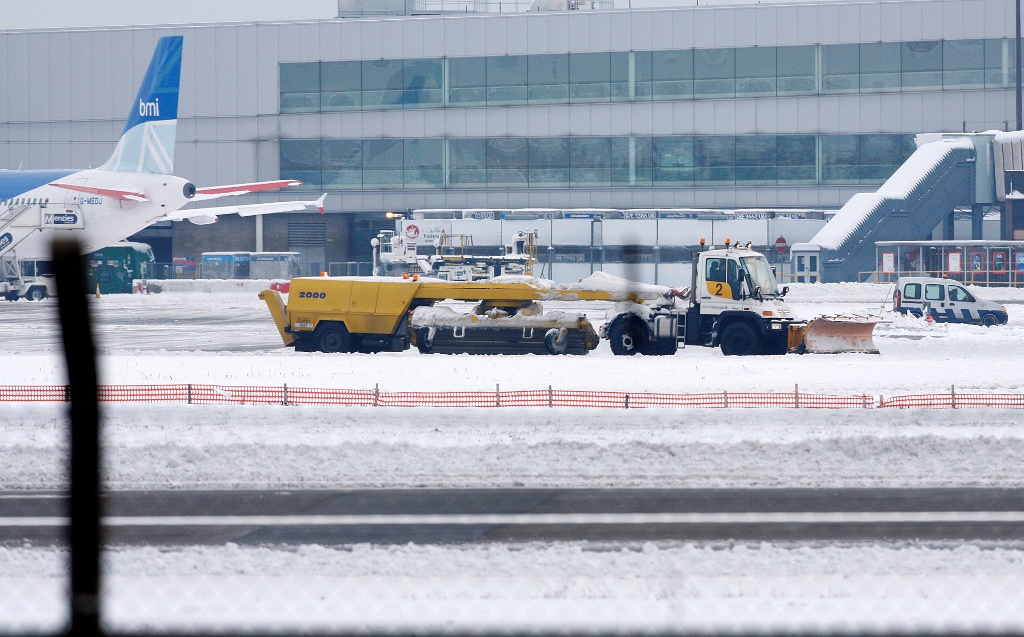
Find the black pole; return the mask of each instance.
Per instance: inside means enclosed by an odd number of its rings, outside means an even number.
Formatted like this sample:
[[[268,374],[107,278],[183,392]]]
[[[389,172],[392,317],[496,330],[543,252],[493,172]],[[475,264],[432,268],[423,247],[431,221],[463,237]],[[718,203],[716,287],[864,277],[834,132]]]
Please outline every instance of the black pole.
[[[70,511],[71,611],[70,635],[100,635],[100,564],[101,542],[99,413],[97,398],[98,383],[86,288],[84,260],[78,242],[73,240],[58,240],[53,243],[53,267],[56,281],[60,319],[68,377],[70,399],[71,461]]]
[[[1015,0],[1015,13],[1016,17],[1015,24],[1015,86],[1016,108],[1016,131],[1024,130],[1024,120],[1022,120],[1022,87],[1022,78],[1021,61],[1022,57],[1021,46],[1021,0]]]

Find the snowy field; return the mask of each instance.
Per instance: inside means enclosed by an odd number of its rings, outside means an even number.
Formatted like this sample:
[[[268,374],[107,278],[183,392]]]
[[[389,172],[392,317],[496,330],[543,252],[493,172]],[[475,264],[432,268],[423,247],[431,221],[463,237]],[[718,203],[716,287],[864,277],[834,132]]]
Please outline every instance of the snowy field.
[[[854,543],[850,544],[675,543],[598,545],[594,543],[462,546],[115,547],[107,553],[110,596],[106,616],[112,627],[145,630],[203,626],[302,629],[589,630],[1012,630],[1024,630],[1024,543]],[[1024,413],[1010,410],[722,410],[414,409],[166,405],[104,405],[105,478],[110,489],[601,486],[709,487],[1024,486]],[[998,328],[939,324],[892,316],[875,330],[880,354],[726,358],[717,350],[691,347],[671,358],[613,357],[606,343],[586,357],[470,357],[404,353],[369,355],[302,354],[283,348],[267,312],[254,293],[109,296],[93,300],[103,383],[203,383],[396,390],[574,389],[682,392],[758,390],[880,395],[941,392],[1024,392],[1019,363],[1024,342],[1024,294],[1015,290],[974,290],[982,297],[1007,303],[1011,322]],[[4,490],[64,488],[66,440],[63,405],[4,405],[0,417],[0,484]],[[55,548],[0,546],[0,631],[56,629],[67,619],[60,599],[67,584],[64,554]],[[5,304],[0,330],[6,367],[4,384],[61,384],[64,376],[52,302]],[[886,285],[794,286],[789,300],[804,319],[825,313],[879,313],[891,291]],[[599,323],[604,306],[575,306]]]

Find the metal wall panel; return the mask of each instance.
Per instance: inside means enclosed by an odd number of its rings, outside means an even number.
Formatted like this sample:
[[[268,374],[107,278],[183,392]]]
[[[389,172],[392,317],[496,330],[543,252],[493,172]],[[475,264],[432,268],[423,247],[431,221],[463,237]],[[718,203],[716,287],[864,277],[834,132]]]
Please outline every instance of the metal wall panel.
[[[444,55],[451,57],[461,57],[466,55],[466,28],[468,21],[466,20],[454,18],[449,18],[444,20],[440,23],[443,27],[443,37]]]
[[[796,38],[792,44],[804,45],[817,43],[817,37],[819,4],[815,3],[803,3],[796,6],[797,17],[796,26]]]
[[[611,135],[611,106],[607,104],[593,104],[588,107],[590,118],[590,129],[588,135],[605,136]]]
[[[592,51],[591,42],[591,30],[594,26],[593,14],[588,13],[580,13],[582,14],[569,15],[567,20],[568,34],[568,38],[565,49],[557,49],[558,52],[566,51],[582,53]],[[608,34],[604,33],[605,39],[600,45],[600,49],[607,49],[608,45]]]
[[[734,25],[733,43],[729,46],[748,46],[757,44],[757,30],[756,26],[757,18],[757,12],[755,7],[744,7],[736,9],[733,13]]]
[[[737,37],[736,30],[736,10],[732,8],[727,8],[709,12],[713,18],[713,42],[712,46],[724,48],[737,46],[738,41],[743,42]],[[745,43],[752,43],[752,38]]]
[[[900,41],[902,38],[901,20],[902,16],[901,7],[901,3],[880,3],[880,40],[885,42],[894,41]]]
[[[713,123],[714,122],[713,134],[722,135],[728,135],[735,134],[736,130],[737,114],[737,107],[743,100],[725,101],[716,105],[714,109]]]
[[[261,79],[265,79],[265,83],[275,88],[277,87],[277,73],[267,74],[265,78],[259,77],[262,70],[258,62],[258,28],[251,26],[237,28],[235,35],[235,51],[228,51],[228,59],[233,63],[233,68],[227,70],[227,77],[234,77],[234,95],[230,97],[234,104],[234,109],[223,113],[224,116],[244,117],[256,115]],[[224,84],[230,86],[229,82],[224,82],[225,76],[221,76],[217,79]],[[222,100],[218,98],[218,112],[223,108]]]
[[[848,32],[842,31],[845,35],[841,42],[876,42],[882,40],[882,4],[862,4],[853,6],[851,10],[859,13],[859,23],[850,23],[851,25],[858,24],[859,32],[851,28]],[[845,6],[841,13],[842,18],[847,17],[847,9]]]
[[[842,22],[840,18],[846,6],[840,6],[828,4],[824,4],[818,7],[815,29],[816,31],[815,43],[826,44],[833,44],[841,41],[841,32],[845,30],[857,32],[857,23],[855,19],[850,22]],[[856,12],[847,12],[852,19],[856,17]]]
[[[549,126],[548,109],[541,108],[537,109],[525,109],[525,113],[527,118],[527,125],[531,136],[546,137],[551,135]]]
[[[77,96],[73,101],[70,89],[72,81],[71,69],[72,65],[71,34],[67,32],[57,32],[49,34],[46,45],[49,49],[49,67],[46,72],[48,76],[48,91],[50,103],[50,120],[67,120],[71,118],[72,107],[73,103],[78,102]]]
[[[436,20],[423,21],[423,53],[424,57],[433,58],[443,57],[449,54],[446,52],[445,29],[446,20]]]
[[[27,60],[29,75],[29,110],[26,117],[26,121],[49,121],[55,118],[51,117],[50,100],[51,96],[48,76],[50,71],[49,33],[29,33],[27,42],[28,50]]]
[[[257,42],[255,61],[257,68],[257,79],[255,112],[259,115],[277,114],[280,109],[279,60],[279,36],[281,31],[277,26],[263,25],[257,25],[255,37]]]
[[[655,278],[655,265],[652,263],[604,263],[603,265],[595,266],[605,273],[614,276],[634,281],[653,282]]]
[[[559,220],[559,224],[556,230],[551,230],[554,234],[554,239],[558,244],[565,245],[591,245],[591,233],[592,221],[588,219],[566,219]],[[529,229],[524,225],[521,229]]]
[[[632,131],[632,113],[633,105],[625,104],[610,104],[609,109],[610,125],[609,134],[619,136],[630,135]]]
[[[705,238],[708,242],[712,241],[713,230],[711,221],[699,220],[669,219],[660,219],[658,223],[658,230],[659,244],[665,246],[685,246],[698,245],[701,238]]]
[[[572,111],[570,107],[566,105],[555,106],[549,107],[549,133],[553,136],[565,136],[571,134],[572,127],[571,116]]]
[[[795,6],[780,6],[777,10],[777,28],[776,32],[777,36],[776,45],[779,46],[799,44],[797,33],[801,28],[797,21],[802,17]]]
[[[510,135],[508,125],[508,109],[504,108],[490,108],[485,111],[486,122],[485,135],[488,137],[502,137]]]
[[[569,127],[569,135],[576,136],[585,136],[591,134],[591,120],[590,116],[591,108],[583,108],[581,109],[573,109],[568,119]]]
[[[341,54],[343,45],[341,39],[341,27],[346,21],[324,21],[318,23],[319,35],[319,60],[342,60]]]
[[[1015,32],[1013,27],[1015,19],[1015,4],[1001,0],[982,0],[981,4],[984,18],[984,38],[1013,37]],[[969,10],[973,10],[977,3],[971,3]]]
[[[551,53],[564,53],[569,51],[568,45],[570,36],[569,29],[569,16],[566,14],[555,13],[545,17],[548,24],[548,51]]]
[[[603,245],[654,245],[657,241],[659,228],[656,220],[629,220],[607,219],[602,222]]]
[[[552,272],[550,275],[552,279],[559,282],[574,282],[587,277],[592,273],[591,267],[589,263],[555,263],[551,266]]]
[[[676,38],[676,16],[672,15],[671,20],[666,16],[644,12],[646,18],[650,18],[649,28],[650,48],[656,50],[683,47],[709,48],[714,46],[713,42],[715,33],[713,12],[707,10],[687,12],[684,20],[684,15],[677,16],[685,23],[678,25],[683,29]],[[638,32],[634,28],[634,40]],[[648,21],[644,19],[639,23],[644,23]]]
[[[424,52],[424,43],[423,20],[415,19],[405,19],[397,22],[400,29],[400,37],[397,41],[393,41],[387,49],[389,56],[396,56],[404,59],[425,57]]]
[[[531,52],[529,48],[529,32],[530,20],[528,16],[522,15],[510,15],[503,21],[505,24],[505,40],[506,52],[510,55],[524,55]]]
[[[501,55],[507,53],[506,26],[506,19],[494,19],[492,20],[485,20],[482,26],[486,37],[486,53],[489,55]]]
[[[451,223],[451,234],[465,234],[471,236],[474,246],[491,246],[502,245],[502,233],[501,231],[502,221],[498,220],[453,220]]]
[[[540,54],[550,53],[548,29],[548,21],[542,16],[538,14],[528,16],[527,25],[527,41],[528,49],[531,53]]]
[[[253,73],[252,62],[244,61],[239,54],[237,37],[239,29],[230,27],[220,27],[207,31],[214,40],[212,47],[215,56],[199,66],[211,69],[212,75],[208,75],[202,71],[197,72],[197,81],[202,78],[201,86],[212,89],[214,95],[213,114],[219,117],[228,117],[238,113],[238,91],[242,83],[238,73],[244,72]]]
[[[357,60],[361,58],[362,42],[367,32],[359,22],[341,20],[330,23],[329,30],[337,32],[337,36],[331,36],[332,40],[336,38],[338,43],[338,56],[335,61]]]
[[[467,109],[464,113],[464,117],[459,118],[457,114],[453,112],[448,119],[449,130],[453,127],[452,119],[461,119],[463,128],[463,136],[468,137],[485,137],[487,129],[487,115],[485,109]],[[456,123],[453,125],[457,128],[460,124]]]
[[[422,138],[426,136],[425,129],[425,112],[421,110],[413,110],[413,111],[402,113],[402,128],[398,129],[402,131],[402,135],[406,138]]]
[[[491,53],[494,54],[502,54],[504,50],[499,50],[496,46],[493,50],[487,39],[487,35],[485,29],[485,19],[475,17],[465,19],[465,56],[479,56]]]
[[[256,175],[257,180],[270,180],[280,178],[280,151],[279,144],[274,141],[260,141],[256,143],[256,162],[257,164]]]
[[[506,123],[508,135],[515,136],[538,136],[538,133],[534,132],[530,126],[528,109],[517,108],[519,109],[505,109],[507,114]]]
[[[649,50],[655,48],[653,35],[654,13],[646,11],[630,12],[631,46],[632,50]]]
[[[301,61],[318,61],[320,58],[320,52],[321,48],[319,40],[320,30],[317,23],[301,23],[296,26],[298,42],[298,54]]]
[[[631,34],[631,21],[629,12],[613,12],[607,14],[609,36],[607,40],[607,46],[612,51],[628,51],[632,49]],[[601,45],[592,38],[592,46],[593,50],[601,50]]]

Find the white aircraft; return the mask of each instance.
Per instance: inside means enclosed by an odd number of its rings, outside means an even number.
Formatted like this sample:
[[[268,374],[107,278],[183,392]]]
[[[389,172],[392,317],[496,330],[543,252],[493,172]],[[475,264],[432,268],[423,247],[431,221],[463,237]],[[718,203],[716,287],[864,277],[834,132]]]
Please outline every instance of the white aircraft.
[[[124,239],[158,221],[187,219],[198,224],[214,223],[218,215],[235,213],[244,216],[316,209],[322,214],[326,194],[317,200],[267,203],[181,210],[183,206],[192,202],[275,189],[301,184],[294,179],[198,188],[188,180],[172,175],[174,155],[183,36],[167,36],[160,39],[119,141],[110,159],[99,168],[84,170],[43,170],[21,171],[0,170],[0,258],[17,249],[17,258],[48,258],[51,241],[61,235],[78,238],[85,254]]]

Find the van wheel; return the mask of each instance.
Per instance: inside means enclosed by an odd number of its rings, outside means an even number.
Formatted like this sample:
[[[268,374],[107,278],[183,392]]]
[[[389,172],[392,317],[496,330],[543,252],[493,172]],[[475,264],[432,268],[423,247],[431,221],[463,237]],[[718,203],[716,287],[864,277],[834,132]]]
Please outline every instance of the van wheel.
[[[31,301],[40,301],[46,298],[47,296],[46,290],[44,288],[36,287],[31,287],[26,295],[26,298]]]
[[[983,317],[981,322],[983,326],[990,327],[994,326],[998,324],[998,319],[995,315],[991,314],[987,314]]]
[[[744,356],[758,354],[761,349],[761,343],[754,329],[746,323],[742,322],[732,323],[732,324],[725,328],[720,343],[722,353],[727,356],[734,355]]]
[[[326,353],[338,353],[351,351],[351,336],[343,324],[324,326],[318,330],[317,341],[319,350]]]

